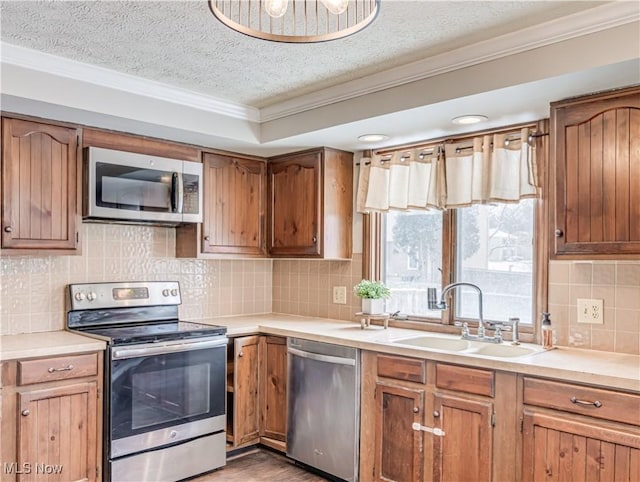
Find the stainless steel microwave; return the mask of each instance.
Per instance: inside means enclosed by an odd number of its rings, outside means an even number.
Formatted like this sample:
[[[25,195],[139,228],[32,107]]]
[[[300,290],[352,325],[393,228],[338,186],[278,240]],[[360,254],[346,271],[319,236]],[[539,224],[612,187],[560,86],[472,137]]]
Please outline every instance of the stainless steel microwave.
[[[84,168],[83,172],[84,192],[83,218],[89,220],[112,220],[130,223],[144,223],[173,225],[202,222],[203,203],[202,198],[202,163],[152,156],[102,148],[89,147],[84,149]]]

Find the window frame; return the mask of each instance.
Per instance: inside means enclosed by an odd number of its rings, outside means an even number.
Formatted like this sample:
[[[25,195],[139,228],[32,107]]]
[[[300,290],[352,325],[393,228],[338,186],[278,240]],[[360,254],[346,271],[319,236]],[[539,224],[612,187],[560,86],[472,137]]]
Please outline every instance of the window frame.
[[[534,211],[534,232],[547,235],[534,235],[533,248],[533,264],[532,325],[520,325],[520,340],[527,342],[539,342],[539,318],[541,312],[547,311],[548,303],[548,269],[550,238],[549,229],[550,223],[549,218],[550,214],[548,198],[549,174],[547,167],[548,151],[548,136],[536,137],[537,163],[541,194],[536,200]],[[382,280],[382,235],[384,231],[384,221],[381,213],[369,213],[363,215],[363,274],[366,279]],[[450,333],[459,333],[460,329],[458,325],[467,321],[471,327],[477,327],[477,319],[454,318],[456,297],[451,295],[449,308],[443,311],[440,318],[412,316],[405,320],[390,320],[390,325],[398,327]],[[441,286],[445,286],[455,281],[457,244],[456,229],[457,213],[455,209],[443,211],[443,225],[442,254],[443,260]],[[548,119],[536,123],[538,132],[548,132]]]

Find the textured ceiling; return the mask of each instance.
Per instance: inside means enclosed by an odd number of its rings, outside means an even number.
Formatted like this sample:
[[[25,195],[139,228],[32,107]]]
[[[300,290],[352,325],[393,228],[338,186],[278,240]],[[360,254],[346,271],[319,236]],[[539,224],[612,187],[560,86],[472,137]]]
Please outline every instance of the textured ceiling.
[[[590,8],[606,2],[550,1],[408,1],[383,0],[380,15],[368,29],[346,39],[319,44],[296,45],[271,43],[247,37],[232,31],[218,22],[210,12],[205,1],[2,1],[0,5],[2,41],[38,50],[256,107],[262,107],[444,52]]]

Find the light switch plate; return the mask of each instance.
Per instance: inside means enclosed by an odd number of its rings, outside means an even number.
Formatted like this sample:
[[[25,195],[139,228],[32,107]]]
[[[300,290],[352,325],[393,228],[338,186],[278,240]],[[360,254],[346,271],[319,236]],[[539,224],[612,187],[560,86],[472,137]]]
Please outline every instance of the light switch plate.
[[[336,304],[346,304],[346,287],[344,286],[334,286],[333,289],[333,303]]]
[[[603,300],[601,299],[577,299],[577,323],[598,324],[604,324]]]

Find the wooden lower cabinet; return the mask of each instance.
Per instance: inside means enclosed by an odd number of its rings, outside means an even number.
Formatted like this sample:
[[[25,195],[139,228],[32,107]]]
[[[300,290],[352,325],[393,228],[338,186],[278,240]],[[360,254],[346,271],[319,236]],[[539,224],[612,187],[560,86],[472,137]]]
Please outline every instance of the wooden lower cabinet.
[[[421,432],[411,429],[414,423],[420,424],[424,416],[424,404],[425,390],[409,388],[382,383],[377,383],[375,393],[375,462],[373,474],[375,480],[398,481],[417,481],[422,480],[424,456],[423,438]]]
[[[10,361],[2,363],[2,382],[1,455],[2,463],[0,481],[92,481],[101,480],[101,404],[98,399],[101,386],[101,368],[102,354],[92,356],[83,355],[92,359],[94,376],[88,376],[80,371],[75,375],[68,371],[59,373],[69,378],[36,383],[27,383],[30,373],[44,362],[54,367],[68,364],[71,357],[75,360],[78,356],[49,358],[30,361]]]
[[[262,345],[261,370],[261,423],[260,436],[283,442],[286,440],[287,422],[287,349],[286,338],[270,336],[262,336],[261,341]]]
[[[431,481],[481,482],[516,480],[516,448],[518,406],[516,402],[517,375],[411,358],[363,352],[362,360],[361,445],[360,480],[416,482]],[[494,454],[499,452],[499,456],[494,461]]]
[[[584,417],[579,418],[527,410],[523,418],[523,444],[522,481],[607,481],[636,482],[640,480],[640,429],[632,427],[598,421]]]
[[[440,428],[445,434],[441,437],[433,437],[433,480],[440,481],[462,481],[487,482],[492,480],[491,462],[492,458],[493,434],[492,420],[493,406],[491,402],[474,400],[437,392],[434,396],[433,426]]]
[[[257,335],[233,338],[228,348],[227,365],[227,441],[229,450],[260,443],[282,451],[286,451],[286,385],[287,371],[286,338]]]

